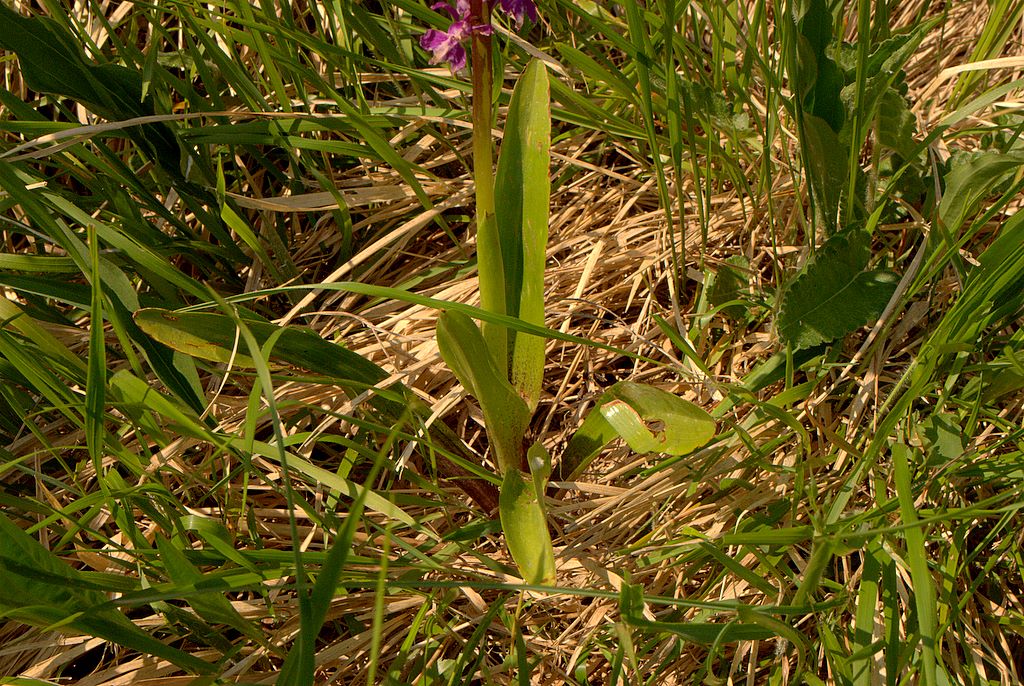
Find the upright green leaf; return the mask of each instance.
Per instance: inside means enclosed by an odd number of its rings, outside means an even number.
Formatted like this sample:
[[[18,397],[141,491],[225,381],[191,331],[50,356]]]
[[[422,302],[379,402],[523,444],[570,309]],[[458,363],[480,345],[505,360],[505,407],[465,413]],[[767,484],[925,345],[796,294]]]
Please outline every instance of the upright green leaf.
[[[816,218],[830,234],[836,228],[840,197],[847,175],[847,156],[838,136],[844,125],[846,114],[840,95],[843,85],[843,73],[827,51],[833,40],[832,14],[826,0],[790,0],[791,22],[788,26],[790,39],[788,72],[793,89],[801,151]]]
[[[103,475],[104,421],[106,382],[106,354],[104,328],[103,287],[100,265],[100,253],[98,240],[94,228],[89,227],[88,236],[91,271],[90,277],[91,283],[90,331],[87,379],[86,389],[85,425],[87,447],[97,475]]]
[[[506,313],[538,326],[544,324],[544,277],[548,231],[550,184],[549,176],[551,131],[548,77],[546,67],[538,60],[533,60],[522,75],[512,95],[495,180],[495,210],[504,270]],[[545,339],[518,332],[509,332],[512,343],[510,379],[532,411],[537,405],[543,378]]]

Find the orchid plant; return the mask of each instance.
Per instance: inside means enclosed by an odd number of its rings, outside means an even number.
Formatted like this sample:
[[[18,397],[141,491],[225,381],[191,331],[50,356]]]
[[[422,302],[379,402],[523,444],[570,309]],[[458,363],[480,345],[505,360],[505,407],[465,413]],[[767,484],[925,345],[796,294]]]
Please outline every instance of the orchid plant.
[[[533,59],[521,76],[511,96],[496,170],[491,136],[492,114],[491,11],[503,10],[518,28],[539,18],[533,0],[456,0],[454,5],[442,1],[432,6],[452,19],[446,31],[431,29],[424,33],[419,44],[431,53],[431,64],[447,63],[454,73],[467,68],[467,55],[472,76],[473,168],[476,198],[477,256],[481,309],[538,327],[544,327],[544,276],[548,227],[551,120],[548,75],[543,63]],[[481,406],[493,460],[500,471],[499,515],[508,548],[525,581],[534,584],[555,583],[555,560],[543,502],[552,471],[550,455],[540,441],[528,442],[529,424],[540,398],[545,362],[544,338],[485,321],[480,327],[466,315],[449,309],[438,319],[437,336],[440,353],[468,393],[474,396]],[[709,441],[715,430],[714,422],[702,409],[660,389],[624,381],[609,387],[567,446],[559,465],[563,479],[577,475],[614,437],[622,437],[637,452],[685,454]]]

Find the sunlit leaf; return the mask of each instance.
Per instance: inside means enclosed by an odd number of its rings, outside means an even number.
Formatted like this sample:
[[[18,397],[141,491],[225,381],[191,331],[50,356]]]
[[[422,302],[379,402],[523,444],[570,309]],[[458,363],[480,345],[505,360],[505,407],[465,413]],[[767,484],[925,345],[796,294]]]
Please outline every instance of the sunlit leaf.
[[[530,63],[517,84],[510,103],[495,180],[495,210],[504,270],[506,313],[536,325],[544,325],[544,277],[548,231],[550,184],[549,177],[551,128],[547,68],[537,59]],[[543,379],[545,339],[514,331],[510,379],[532,410],[537,404]]]
[[[778,329],[782,338],[796,349],[807,348],[837,339],[875,320],[886,307],[899,281],[896,275],[887,271],[866,269],[869,257],[869,235],[862,231],[848,231],[831,237],[819,251],[814,261],[807,265],[793,281],[784,294],[778,319]]]
[[[525,582],[533,584],[553,584],[555,580],[555,567],[552,544],[543,505],[543,488],[538,489],[533,477],[525,474],[518,469],[510,469],[505,474],[500,488],[499,503],[500,517],[508,548]]]
[[[495,459],[502,473],[519,469],[521,463],[520,452],[524,434],[529,421],[530,413],[526,405],[493,361],[479,328],[469,317],[457,312],[446,312],[438,319],[437,330],[438,345],[443,359],[469,393],[479,400]]]
[[[710,415],[700,407],[673,394],[644,384],[623,381],[614,385],[603,394],[580,428],[570,439],[559,466],[559,479],[569,479],[576,475],[615,437],[622,437],[633,450],[642,453],[654,452],[675,455],[684,455],[706,444],[715,434],[716,426]]]

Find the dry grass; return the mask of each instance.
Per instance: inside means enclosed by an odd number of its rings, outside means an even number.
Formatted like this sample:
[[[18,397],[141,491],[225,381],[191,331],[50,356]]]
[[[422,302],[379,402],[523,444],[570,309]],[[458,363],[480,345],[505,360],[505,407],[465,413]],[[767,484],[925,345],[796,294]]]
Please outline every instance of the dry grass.
[[[841,488],[892,387],[959,284],[952,276],[891,320],[861,364],[834,370],[778,418],[756,403],[737,405],[720,418],[729,438],[672,465],[615,446],[549,503],[562,594],[521,594],[508,587],[518,581],[501,570],[514,567],[497,533],[457,546],[443,537],[482,516],[452,482],[433,489],[428,455],[406,451],[407,472],[384,477],[380,483],[419,524],[415,528],[373,512],[356,538],[358,562],[344,581],[317,647],[317,684],[381,681],[395,655],[421,653],[437,670],[472,646],[483,654],[474,683],[514,683],[517,669],[505,663],[521,635],[535,684],[573,683],[584,670],[590,683],[611,683],[615,650],[625,649],[624,683],[689,684],[704,669],[707,650],[670,633],[633,634],[629,645],[616,594],[625,582],[643,586],[648,619],[664,621],[730,621],[726,612],[709,612],[702,603],[728,600],[756,606],[788,604],[812,553],[809,538],[778,555],[746,545],[720,545],[736,569],[697,552],[753,519],[771,517],[779,529],[820,523],[820,506]],[[751,294],[767,294],[805,258],[802,183],[788,172],[795,144],[786,134],[772,143],[774,178],[752,198],[725,184],[711,196],[706,246],[695,214],[685,216],[687,287],[676,293],[668,226],[649,168],[614,140],[592,131],[556,141],[548,272],[548,327],[608,344],[655,362],[631,359],[605,350],[549,341],[544,393],[532,430],[556,456],[604,388],[619,379],[645,380],[709,408],[778,348],[768,301],[743,322],[692,310],[697,284],[737,254],[749,261]],[[390,141],[399,155],[438,176],[420,179],[436,210],[425,210],[398,175],[383,166],[351,167],[333,179],[350,206],[353,241],[348,247],[325,195],[286,195],[259,173],[236,192],[255,225],[288,224],[290,257],[308,283],[354,280],[388,285],[404,283],[433,267],[462,263],[473,250],[471,181],[460,161],[470,158],[468,130],[459,120],[414,118]],[[264,552],[326,549],[324,524],[345,513],[335,494],[312,478],[296,479],[297,494],[314,514],[295,512],[300,540],[292,540],[278,463],[269,456],[252,460],[260,480],[245,479],[216,447],[184,436],[152,456],[150,477],[196,514],[223,520],[242,545]],[[274,305],[282,323],[301,323],[380,364],[432,404],[437,422],[447,422],[486,460],[482,415],[439,360],[433,310],[390,300],[366,307],[363,297],[322,291],[302,301]],[[66,637],[8,622],[0,628],[0,674],[89,686],[193,683],[176,668],[87,637]],[[941,71],[965,63],[990,3],[952,2],[945,30],[927,38],[907,68],[908,95],[924,131],[941,119],[955,81]],[[1006,574],[1000,600],[979,589],[959,611],[972,633],[951,644],[946,659],[979,664],[1002,684],[1020,683],[1022,642],[998,627],[999,618],[1022,617],[1019,576]],[[274,391],[283,425],[305,435],[293,450],[317,466],[334,472],[344,459],[319,438],[352,434],[350,399],[328,387],[282,372]],[[294,588],[284,575],[266,580],[264,593],[230,593],[233,606],[265,631],[269,646],[247,645],[223,675],[225,682],[270,684],[278,677],[279,647],[291,644],[299,627]],[[798,652],[781,639],[724,645],[714,665],[719,683],[763,683],[782,660],[782,684],[798,667]],[[134,543],[118,535],[108,512],[99,511],[76,539],[78,568],[133,575]],[[239,432],[249,416],[250,377],[236,369],[203,378],[212,413],[225,433]],[[85,444],[82,429],[54,417],[8,447],[13,455],[37,455],[37,469],[45,474],[47,456]],[[9,471],[4,488],[62,509],[96,487],[92,467],[82,466],[71,482],[39,481],[30,486]],[[1006,449],[1000,442],[1024,421],[1020,392],[1001,402],[998,418],[970,437],[963,450],[981,461]],[[847,605],[828,616],[838,624],[850,621],[861,565],[854,556],[837,556],[817,600]],[[476,304],[476,272],[448,270],[416,287],[431,297]],[[657,314],[686,332],[697,319],[705,325],[692,344],[712,374],[706,375],[675,348],[653,319]],[[962,500],[954,473],[919,495],[922,511]],[[877,478],[856,491],[848,509],[871,509],[887,497]],[[166,621],[156,608],[141,606],[131,613],[138,626],[155,629]],[[54,326],[53,332],[84,357],[86,342],[79,329]],[[244,276],[247,291],[274,285],[256,262]],[[803,656],[812,672],[830,683],[830,668],[816,651]],[[886,226],[879,240],[899,243],[918,226]],[[893,30],[914,20],[919,1],[894,10]],[[819,636],[813,614],[790,618],[805,637]],[[7,89],[25,96],[14,62],[5,63]],[[900,566],[894,586],[905,597],[912,586],[908,571]],[[136,509],[139,530],[151,538],[160,527]],[[984,537],[985,521],[956,528],[956,535]],[[432,683],[398,667],[393,683]],[[846,341],[847,355],[859,354],[867,329]],[[439,212],[448,217],[458,245],[432,220]],[[129,452],[149,454],[137,435],[124,436]],[[269,437],[271,417],[263,411],[253,433]],[[992,74],[992,79],[1018,78],[1020,65]],[[784,388],[777,383],[758,394],[767,402]],[[680,183],[688,197],[698,191],[688,177]],[[215,650],[196,648],[197,655],[215,659]],[[446,136],[421,135],[426,125]],[[964,575],[943,583],[969,584]],[[900,636],[913,632],[903,618]]]

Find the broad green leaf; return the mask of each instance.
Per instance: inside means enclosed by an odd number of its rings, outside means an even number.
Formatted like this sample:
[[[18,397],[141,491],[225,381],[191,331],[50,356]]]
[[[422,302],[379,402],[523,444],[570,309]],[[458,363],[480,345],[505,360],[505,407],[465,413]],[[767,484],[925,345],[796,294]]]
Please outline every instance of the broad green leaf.
[[[581,426],[571,438],[563,454],[558,471],[559,478],[565,480],[573,478],[616,436],[624,438],[631,449],[641,453],[656,452],[674,455],[684,455],[706,444],[715,435],[716,425],[711,416],[698,406],[673,394],[647,385],[626,381],[615,384],[602,395]]]
[[[508,548],[520,571],[522,577],[529,584],[553,584],[555,580],[555,567],[553,550],[543,505],[542,492],[537,489],[532,478],[516,468],[506,470],[499,493],[499,513]]]
[[[105,594],[93,588],[82,575],[59,559],[5,516],[0,515],[0,604],[0,615],[40,628],[52,628],[95,636],[143,653],[165,659],[180,667],[196,673],[211,673],[216,666],[170,647],[141,630],[109,603]]]
[[[922,442],[928,456],[928,464],[937,466],[950,463],[963,457],[965,449],[963,431],[956,416],[950,413],[934,412],[917,425],[917,433]]]
[[[828,52],[833,42],[833,16],[825,0],[796,0],[792,3],[790,21],[785,24],[791,35],[787,70],[793,92],[801,154],[814,208],[816,222],[821,223],[829,234],[836,229],[840,197],[847,178],[847,157],[838,135],[845,121],[846,111],[840,96],[844,80],[842,72]]]
[[[866,267],[869,257],[869,235],[865,232],[854,230],[838,234],[829,239],[820,250],[813,262],[806,265],[784,293],[778,319],[778,330],[783,340],[798,350],[837,339],[876,319],[884,309],[895,290],[898,279],[896,275],[886,271],[867,271]]]
[[[620,436],[625,440],[632,450],[641,454],[654,452],[658,452],[658,442],[637,411],[624,401],[620,400],[612,400],[601,407],[600,412],[616,432]]]
[[[544,275],[546,255],[550,190],[549,172],[551,131],[548,78],[545,66],[538,60],[533,60],[522,75],[512,95],[495,180],[495,212],[504,272],[506,313],[541,327],[544,323]],[[536,408],[543,379],[545,339],[513,331],[512,357],[510,375],[511,381],[532,410]]]
[[[884,93],[879,104],[878,123],[879,143],[895,151],[905,160],[910,160],[915,151],[919,148],[919,144],[915,137],[917,132],[916,118],[910,107],[906,98],[897,91],[890,89]]]
[[[843,77],[836,62],[830,57],[828,51],[833,41],[833,17],[826,0],[797,0],[793,9],[793,18],[796,24],[796,49],[791,57],[796,62],[790,70],[794,89],[801,99],[805,112],[818,118],[836,134],[840,131],[845,119],[845,109],[840,99]]]
[[[979,203],[992,194],[998,185],[1019,172],[1024,165],[1024,152],[1018,151],[1003,153],[996,150],[989,150],[978,154],[954,157],[949,173],[945,177],[946,187],[939,206],[939,215],[947,235],[956,236],[959,230],[968,217],[977,210]]]
[[[237,328],[230,318],[219,313],[177,312],[153,308],[137,311],[133,317],[141,329],[156,340],[178,351],[203,359],[226,363],[240,346],[237,336]],[[355,353],[323,339],[311,330],[288,326],[280,335],[271,353],[272,357],[325,375],[372,385],[386,378],[386,374],[376,365]],[[253,320],[245,322],[261,346],[281,328],[275,324]],[[235,353],[234,364],[245,367],[252,367],[252,358],[239,351]]]
[[[899,151],[906,159],[917,144],[912,137],[917,125],[899,88],[905,79],[903,67],[914,54],[923,39],[937,23],[938,19],[919,23],[907,33],[891,37],[875,45],[860,67],[863,71],[859,81],[856,80],[858,65],[848,65],[848,79],[854,79],[843,88],[841,96],[847,112],[853,115],[843,128],[841,136],[844,143],[860,151],[875,121],[876,112],[879,116],[877,131],[882,144]]]
[[[438,319],[437,338],[441,356],[468,392],[477,398],[484,416],[485,424],[497,464],[502,473],[519,470],[521,463],[521,447],[530,416],[527,406],[494,363],[480,331],[472,319],[460,313],[451,311],[442,314]]]
[[[612,390],[612,398],[600,407],[600,411],[606,420],[627,443],[631,449],[639,453],[660,453],[672,455],[684,455],[707,443],[715,434],[715,423],[703,409],[673,394],[651,386],[626,381],[616,384]]]

